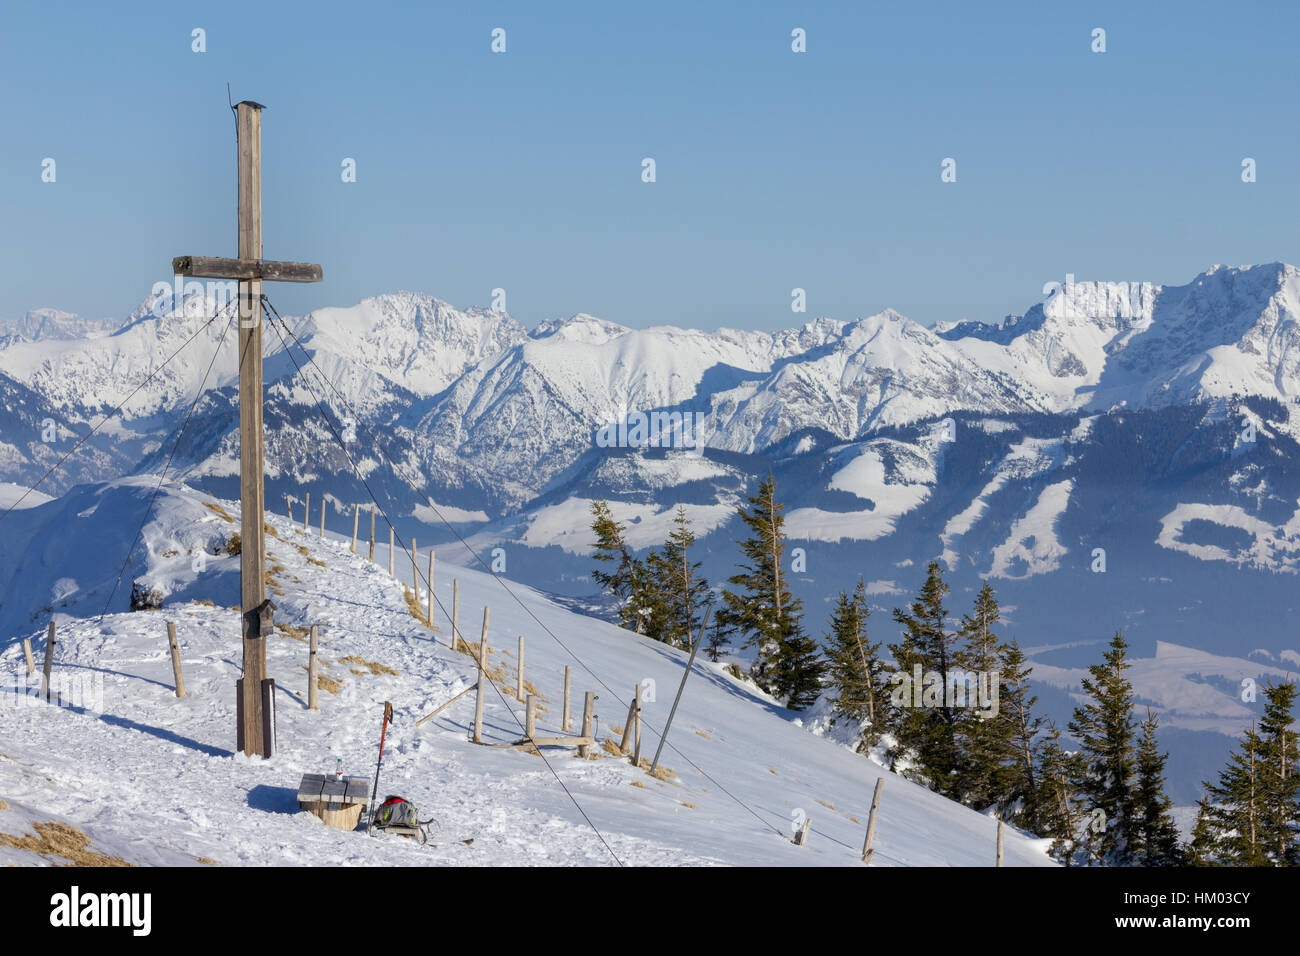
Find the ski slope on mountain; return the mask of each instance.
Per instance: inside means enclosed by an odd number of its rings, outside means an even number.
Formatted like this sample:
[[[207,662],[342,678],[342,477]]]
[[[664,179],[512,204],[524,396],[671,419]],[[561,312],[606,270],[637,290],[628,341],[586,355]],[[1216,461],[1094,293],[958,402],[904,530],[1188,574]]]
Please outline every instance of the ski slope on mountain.
[[[539,756],[469,743],[472,694],[417,730],[416,720],[473,683],[473,659],[448,648],[452,578],[460,581],[461,632],[477,640],[484,606],[490,607],[489,666],[505,679],[485,699],[485,737],[494,744],[522,737],[523,705],[512,698],[518,634],[527,636],[525,675],[541,700],[540,732],[558,732],[563,667],[571,665],[576,713],[586,690],[597,692],[598,738],[608,740],[622,723],[636,683],[655,691],[645,706],[644,754],[652,753],[685,664],[684,654],[598,621],[571,614],[525,586],[439,563],[433,631],[413,616],[381,550],[374,564],[348,547],[271,516],[267,558],[278,633],[268,641],[269,672],[277,681],[278,752],[268,761],[234,755],[234,682],[239,674],[239,615],[234,609],[239,560],[216,547],[237,527],[237,507],[171,484],[162,490],[124,576],[167,592],[163,610],[126,612],[122,587],[102,620],[97,614],[152,488],[149,481],[89,487],[75,503],[55,501],[18,513],[30,522],[6,539],[7,600],[46,601],[53,582],[64,579],[54,673],[102,680],[102,707],[61,708],[9,692],[0,700],[0,800],[0,863],[36,863],[37,852],[13,845],[39,821],[61,820],[92,837],[91,849],[140,863],[291,864],[616,864],[857,865],[874,781],[886,775],[872,865],[992,865],[996,822],[894,776],[837,743],[810,733],[790,714],[711,664],[696,662],[661,763],[672,772],[660,780],[603,751],[587,762],[558,747]],[[294,795],[301,774],[331,772],[338,757],[346,775],[373,776],[384,700],[395,705],[379,792],[402,794],[440,825],[430,847],[331,829],[297,809]],[[3,634],[0,667],[8,689],[25,684],[20,637],[42,647],[43,626]],[[305,709],[306,627],[320,626],[323,688],[319,712]],[[1046,865],[1043,842],[1008,832],[1007,865]],[[14,561],[11,553],[75,515],[78,521],[36,559]],[[175,698],[164,623],[177,626],[188,697]],[[792,823],[804,814],[813,820],[808,847],[791,845]],[[411,576],[410,559],[398,554],[398,575]]]

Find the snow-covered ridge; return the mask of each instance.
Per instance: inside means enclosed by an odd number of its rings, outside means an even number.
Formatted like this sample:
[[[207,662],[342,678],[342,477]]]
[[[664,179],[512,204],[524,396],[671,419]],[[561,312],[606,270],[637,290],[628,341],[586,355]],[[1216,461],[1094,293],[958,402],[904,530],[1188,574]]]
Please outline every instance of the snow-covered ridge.
[[[672,410],[703,416],[702,441],[709,448],[744,454],[764,454],[794,436],[813,432],[840,441],[864,441],[881,429],[972,411],[994,416],[1156,407],[1256,395],[1293,403],[1300,395],[1300,270],[1279,263],[1249,267],[1216,267],[1183,286],[1072,281],[1011,323],[927,328],[890,309],[849,322],[822,317],[774,334],[726,329],[708,332],[663,325],[634,330],[584,313],[529,330],[505,313],[480,308],[458,309],[430,296],[402,291],[285,320],[314,363],[305,377],[285,355],[278,332],[266,333],[268,394],[286,400],[300,419],[314,416],[317,368],[368,427],[395,437],[411,470],[449,488],[487,488],[506,509],[526,502],[592,450],[597,430],[636,414]],[[14,334],[0,344],[0,370],[77,421],[119,400],[211,315],[214,303],[195,297],[176,303],[170,293],[153,297],[111,332],[33,339]],[[155,440],[167,435],[195,395],[222,330],[218,322],[131,399],[124,411],[127,428]],[[229,337],[208,381],[208,391],[231,387],[236,375],[233,335]],[[208,475],[230,474],[230,440],[202,452],[214,460],[184,462]],[[801,453],[818,445],[807,439],[790,450]],[[474,512],[481,501],[448,502]]]
[[[459,581],[461,623],[490,606],[489,659],[512,688],[516,634],[528,634],[525,676],[542,700],[539,730],[557,734],[564,669],[571,666],[574,692],[599,691],[597,738],[612,738],[633,687],[659,687],[644,702],[646,745],[652,749],[686,662],[684,654],[605,623],[570,613],[523,585],[511,585],[525,607],[513,602],[495,576],[438,563],[433,631],[411,614],[381,546],[374,563],[349,551],[348,540],[305,532],[273,514],[267,543],[278,629],[268,641],[268,667],[277,684],[277,753],[266,761],[232,753],[239,636],[238,560],[219,545],[238,525],[238,506],[182,488],[164,486],[123,580],[150,582],[168,595],[162,611],[126,612],[122,593],[98,619],[119,553],[134,531],[151,484],[140,479],[84,488],[27,512],[20,532],[8,532],[0,557],[40,549],[37,559],[7,561],[6,591],[59,605],[57,674],[93,675],[99,699],[83,709],[59,708],[9,694],[1,696],[0,833],[23,837],[44,820],[74,825],[93,839],[89,850],[143,864],[286,865],[614,865],[861,865],[859,854],[875,780],[886,778],[871,865],[993,866],[996,822],[890,773],[843,745],[811,735],[791,714],[712,664],[699,661],[680,703],[658,779],[600,747],[591,761],[555,747],[547,755],[566,792],[537,755],[470,744],[473,700],[461,701],[418,730],[415,721],[474,684],[475,662],[447,647],[453,576]],[[401,794],[439,824],[429,847],[332,829],[298,810],[293,794],[303,772],[330,772],[339,758],[347,775],[373,773],[382,702],[394,704],[379,792]],[[510,742],[522,735],[522,704],[493,690],[485,699],[484,736],[490,744]],[[25,675],[20,637],[44,634],[44,622],[0,634],[0,674],[11,687]],[[306,627],[320,626],[320,661],[325,677],[318,712],[305,707]],[[1007,829],[1006,865],[1050,865],[1043,842]],[[188,697],[176,699],[164,622],[176,623]],[[0,841],[0,865],[51,862]],[[809,846],[792,846],[793,821],[812,818]],[[106,543],[89,556],[85,542]],[[192,551],[208,555],[199,568]]]

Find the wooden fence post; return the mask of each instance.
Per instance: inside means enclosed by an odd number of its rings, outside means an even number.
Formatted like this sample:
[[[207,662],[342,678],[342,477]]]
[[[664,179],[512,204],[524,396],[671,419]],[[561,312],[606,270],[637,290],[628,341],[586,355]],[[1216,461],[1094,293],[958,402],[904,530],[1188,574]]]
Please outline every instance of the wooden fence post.
[[[811,818],[806,816],[803,821],[793,840],[794,846],[806,847],[811,825]]]
[[[51,690],[51,677],[53,658],[53,651],[56,640],[56,623],[52,620],[49,624],[47,641],[43,664],[43,670],[42,689],[46,700],[50,700]]]
[[[310,628],[309,651],[309,661],[308,672],[309,676],[308,697],[308,703],[309,709],[314,711],[319,710],[318,701],[319,668],[318,651],[318,627],[314,625]]]
[[[176,633],[175,622],[167,621],[168,639],[174,674],[176,698],[183,698],[187,696],[183,677],[181,660]]]
[[[593,716],[595,696],[594,692],[589,691],[585,693],[581,738],[591,739],[593,731]],[[583,759],[588,758],[590,750],[589,745],[583,744],[578,747],[578,756]]]
[[[23,648],[26,661],[28,677],[34,672],[35,668],[31,646],[31,642],[29,638],[23,639]]]
[[[355,553],[356,542],[357,540],[359,524],[359,504],[354,504],[354,523],[350,552]]]
[[[323,540],[325,536],[326,502],[323,495],[322,497],[321,506],[320,536]]]
[[[884,780],[883,776],[877,778],[871,805],[867,829],[862,854],[862,862],[868,865],[874,853],[871,845],[874,838],[878,808],[880,803]]]
[[[375,508],[372,504],[370,511],[370,528],[368,561],[374,562],[375,536],[375,521],[376,517]]]
[[[303,533],[306,534],[309,532],[310,518],[310,492],[307,492],[305,499]]]
[[[566,665],[564,671],[563,696],[563,709],[561,729],[562,733],[568,733],[570,724],[570,666]]]
[[[526,701],[526,737],[530,740],[534,739],[536,735],[536,700],[535,695],[529,694]]]
[[[633,765],[639,768],[641,761],[641,727],[642,723],[641,716],[642,709],[641,694],[642,687],[639,683],[636,690],[635,711],[634,721],[635,721]]]
[[[620,753],[627,756],[629,749],[629,745],[632,739],[633,724],[638,700],[634,698],[630,703],[628,712],[619,746]],[[639,683],[636,687],[636,693],[639,699],[640,687]]]
[[[426,619],[427,625],[432,629],[434,625],[433,618],[434,593],[435,555],[435,551],[431,548],[429,554],[428,585],[428,593],[426,607]]]
[[[525,700],[524,687],[524,664],[525,638],[521,633],[518,638],[518,648],[516,692],[516,699],[522,702]]]
[[[487,637],[489,618],[489,608],[485,606],[484,610],[482,632],[479,651],[478,685],[474,729],[473,742],[482,744],[482,726],[486,672]]]
[[[395,529],[390,523],[389,563],[389,571],[390,577],[395,577]]]
[[[997,825],[996,866],[1003,867],[1004,833],[1005,826],[1003,820],[998,820]]]
[[[418,548],[415,537],[413,535],[412,540],[411,558],[413,577],[413,592],[417,608],[420,604],[419,597],[418,557]]]
[[[452,618],[452,646],[453,650],[459,650],[462,642],[458,632],[458,617],[459,595],[458,580],[454,578],[453,583]]]
[[[285,496],[286,506],[286,513],[287,513],[290,530],[292,530],[293,521],[292,512],[292,505],[290,496],[286,492]]]

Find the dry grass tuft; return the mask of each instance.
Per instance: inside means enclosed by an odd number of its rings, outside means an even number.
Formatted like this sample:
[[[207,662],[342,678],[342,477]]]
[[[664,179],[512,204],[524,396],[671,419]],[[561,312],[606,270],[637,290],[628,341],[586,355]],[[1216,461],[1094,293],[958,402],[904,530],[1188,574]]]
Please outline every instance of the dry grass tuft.
[[[191,601],[192,604],[210,607],[215,607],[214,601],[207,599],[195,599]]]
[[[694,804],[684,801],[680,803],[682,806],[693,809],[696,808]]]
[[[209,858],[205,857],[196,858],[197,862],[205,865],[214,866],[218,865],[215,861]]]
[[[403,586],[404,596],[410,614],[420,622],[427,625],[428,621],[425,614],[425,610],[421,605],[417,595],[408,587]]]
[[[348,656],[339,659],[344,663],[356,664],[369,670],[370,674],[379,675],[383,674],[390,675],[398,675],[400,672],[377,662],[368,661],[361,657],[357,656]],[[353,673],[364,673],[364,671],[353,670]]]
[[[632,781],[631,786],[640,788],[645,789],[645,785],[639,781]]]
[[[230,515],[221,505],[215,502],[204,501],[203,505],[210,510],[229,523],[234,523],[234,519]]]
[[[322,673],[318,672],[317,677],[318,688],[326,691],[331,694],[336,695],[340,692],[342,681],[336,679]],[[300,665],[303,670],[310,673],[309,669],[307,665]]]
[[[674,781],[678,779],[676,773],[667,767],[660,765],[650,774],[653,778],[666,781]]]
[[[602,743],[602,749],[609,754],[616,756],[623,756],[617,744],[607,737]]]
[[[0,811],[6,811],[11,809],[8,803],[2,799],[0,799]]]
[[[309,564],[315,565],[323,568],[327,566],[325,561],[314,558],[309,556],[307,560]]]
[[[35,853],[52,861],[57,858],[65,859],[75,866],[129,867],[134,865],[118,857],[94,852],[88,849],[91,839],[89,835],[70,825],[54,822],[34,823],[37,834],[18,837],[0,833],[0,845]]]
[[[275,625],[276,629],[282,632],[283,637],[303,643],[308,643],[308,635],[305,629],[296,627],[290,624],[276,623]]]

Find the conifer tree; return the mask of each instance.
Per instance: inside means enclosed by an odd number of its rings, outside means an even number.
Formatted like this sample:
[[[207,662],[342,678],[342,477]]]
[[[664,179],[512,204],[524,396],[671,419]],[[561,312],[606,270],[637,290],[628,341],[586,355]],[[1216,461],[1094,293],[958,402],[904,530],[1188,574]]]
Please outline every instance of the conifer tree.
[[[736,512],[749,531],[749,537],[739,542],[742,560],[739,572],[727,579],[732,588],[722,590],[723,605],[716,616],[725,633],[742,635],[745,647],[757,651],[749,676],[764,690],[783,699],[788,698],[794,686],[800,685],[804,697],[816,662],[814,645],[810,656],[801,626],[802,602],[786,590],[782,569],[785,544],[783,506],[776,500],[776,480],[770,475],[761,482],[758,493],[748,498],[749,507],[739,506]],[[781,660],[789,653],[790,660]]]
[[[1197,802],[1197,813],[1189,841],[1186,845],[1184,852],[1186,864],[1192,866],[1209,866],[1218,864],[1217,838],[1212,821],[1212,809],[1208,799],[1203,796]]]
[[[607,501],[597,500],[592,502],[591,508],[593,519],[592,528],[596,541],[593,557],[609,566],[609,570],[595,569],[592,574],[593,579],[620,601],[625,600],[630,590],[636,562],[627,545],[625,537],[626,526],[615,520]]]
[[[715,615],[712,626],[709,630],[709,636],[705,647],[705,651],[711,661],[716,663],[724,651],[731,643],[730,638],[717,620]]]
[[[1136,785],[1134,795],[1133,862],[1145,866],[1173,866],[1183,863],[1183,855],[1179,843],[1177,828],[1169,812],[1172,802],[1165,794],[1165,766],[1167,755],[1159,751],[1156,738],[1158,721],[1148,707],[1146,718],[1142,722],[1136,757]]]
[[[1072,782],[1077,776],[1078,755],[1065,751],[1059,729],[1049,721],[1047,734],[1040,752],[1038,787],[1035,803],[1038,809],[1039,835],[1052,839],[1050,854],[1068,867],[1078,859],[1082,824],[1080,806]]]
[[[1300,860],[1296,837],[1300,836],[1300,783],[1296,775],[1297,750],[1296,735],[1291,727],[1296,688],[1290,681],[1265,685],[1265,712],[1257,730],[1253,721],[1238,750],[1230,755],[1228,766],[1221,772],[1218,783],[1205,785],[1211,801],[1207,810],[1208,828],[1212,831],[1219,862],[1236,866],[1296,865]]]
[[[867,622],[869,614],[864,581],[860,578],[853,596],[841,591],[831,615],[825,648],[830,682],[836,693],[834,712],[836,717],[861,725],[856,749],[866,752],[878,742],[888,723],[889,690],[884,666],[879,657],[880,642],[869,642],[867,635]]]
[[[899,708],[895,747],[891,749],[891,760],[896,765],[901,758],[912,765],[906,775],[928,784],[935,791],[954,799],[960,799],[960,751],[956,727],[961,716],[950,700],[951,675],[956,665],[957,633],[947,629],[947,611],[943,601],[950,588],[943,580],[939,564],[933,561],[928,564],[927,577],[910,609],[894,609],[894,620],[905,627],[901,642],[889,647],[904,680],[891,690],[891,699]],[[923,675],[923,688],[913,688],[917,664]]]
[[[1127,865],[1133,862],[1135,814],[1134,797],[1135,756],[1134,752],[1133,689],[1124,672],[1128,669],[1127,644],[1120,632],[1116,632],[1101,663],[1089,667],[1090,677],[1082,678],[1081,685],[1090,700],[1076,709],[1068,729],[1082,747],[1074,786],[1084,801],[1085,815],[1104,814],[1105,828],[1099,833],[1094,833],[1089,843],[1099,862],[1109,865]]]
[[[782,619],[781,654],[777,661],[774,680],[777,690],[777,695],[786,701],[786,706],[793,710],[805,710],[816,702],[823,690],[825,664],[816,641],[804,633],[800,619],[787,613]]]
[[[628,598],[621,615],[624,625],[655,640],[663,640],[668,627],[670,610],[659,580],[653,569],[658,565],[658,556],[652,549],[643,561],[633,562]]]
[[[688,552],[696,540],[684,507],[679,505],[675,514],[672,529],[662,550],[653,553],[647,561],[649,573],[664,605],[663,626],[658,639],[678,647],[689,647],[700,626],[700,617],[709,585],[699,572],[700,562],[690,562]]]
[[[1032,694],[1029,679],[1031,671],[1017,642],[1013,639],[1003,648],[1001,670],[1001,693],[999,717],[1010,725],[1009,740],[1011,755],[999,782],[1002,806],[1009,808],[1012,821],[1032,832],[1042,832],[1043,824],[1040,787],[1041,761],[1039,757],[1041,729],[1044,718],[1033,713],[1038,697]]]
[[[1006,792],[1008,777],[1014,754],[1012,739],[1015,725],[1002,709],[1001,701],[1004,679],[1001,666],[1005,649],[993,629],[1001,619],[994,588],[985,580],[975,599],[971,614],[963,615],[959,634],[965,645],[955,652],[959,667],[974,673],[982,693],[991,694],[993,682],[998,682],[999,707],[997,714],[986,714],[975,708],[957,712],[956,725],[961,756],[961,791],[963,801],[981,811],[996,805],[1007,805],[1016,799]]]
[[[1278,683],[1271,682],[1264,687],[1265,711],[1260,721],[1260,734],[1263,744],[1263,798],[1261,810],[1261,840],[1274,865],[1289,866],[1300,864],[1300,792],[1300,778],[1297,774],[1297,733],[1292,728],[1292,713],[1297,691],[1296,685],[1288,680]]]
[[[1209,816],[1221,862],[1228,865],[1245,866],[1263,866],[1269,863],[1261,836],[1261,810],[1263,802],[1263,790],[1261,758],[1262,742],[1253,721],[1238,750],[1230,754],[1228,766],[1220,773],[1218,784],[1205,784],[1210,800]]]

